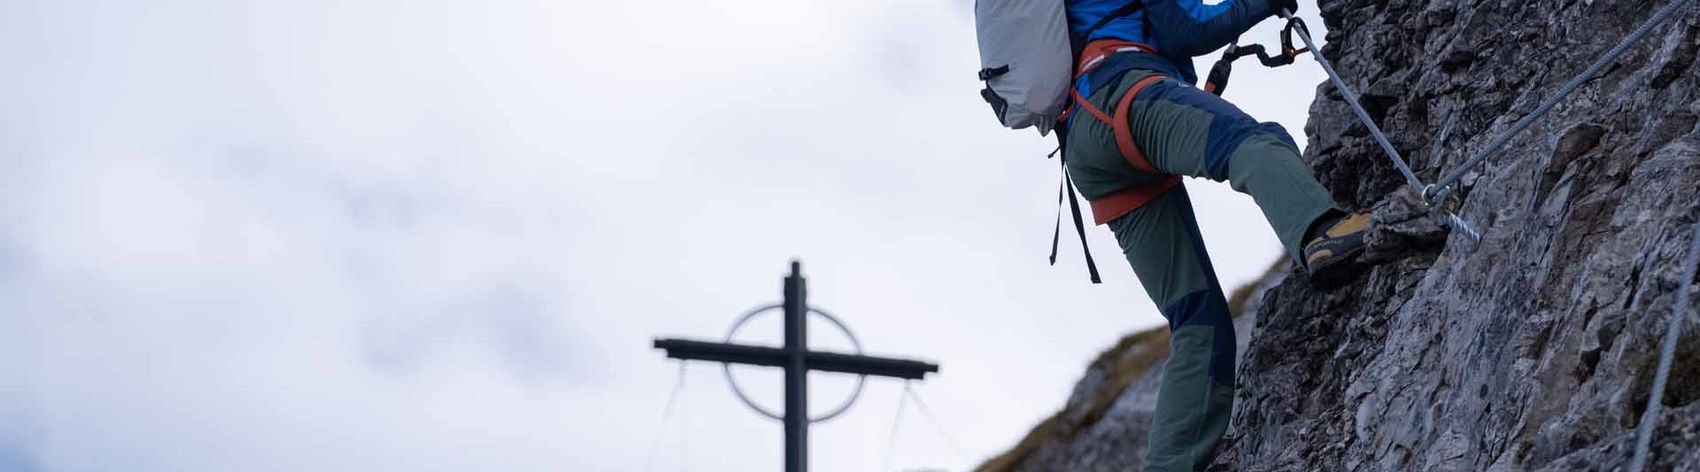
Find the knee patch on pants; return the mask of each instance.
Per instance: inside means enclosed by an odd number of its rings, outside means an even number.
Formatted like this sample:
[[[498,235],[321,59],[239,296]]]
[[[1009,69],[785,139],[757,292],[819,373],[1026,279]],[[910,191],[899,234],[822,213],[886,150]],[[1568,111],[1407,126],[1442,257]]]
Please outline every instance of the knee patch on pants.
[[[1219,289],[1213,288],[1192,293],[1164,308],[1163,313],[1170,321],[1171,334],[1184,327],[1195,326],[1211,326],[1211,339],[1209,351],[1209,376],[1215,383],[1230,387],[1235,386],[1235,365],[1236,345],[1232,317],[1225,300]]]

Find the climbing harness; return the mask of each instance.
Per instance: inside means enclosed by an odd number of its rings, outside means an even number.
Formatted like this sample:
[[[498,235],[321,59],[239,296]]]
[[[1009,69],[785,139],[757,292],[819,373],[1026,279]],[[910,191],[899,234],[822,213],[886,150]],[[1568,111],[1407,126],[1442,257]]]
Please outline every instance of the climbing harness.
[[[1629,47],[1671,16],[1691,0],[1673,0],[1625,37],[1531,112],[1432,185],[1424,185],[1360,104],[1357,96],[1323,56],[1314,43],[1305,24],[1286,9],[1278,15],[1289,22],[1283,33],[1290,31],[1296,33],[1357,117],[1413,189],[1420,195],[1430,213],[1439,216],[1447,226],[1464,235],[1473,244],[1480,242],[1480,233],[1443,205],[1452,186],[1467,172],[1527,128],[1582,85],[1612,63]],[[1440,134],[1431,145],[1431,156],[1437,155],[1451,128],[1453,118],[1449,117]]]
[[[1687,260],[1681,273],[1681,286],[1677,292],[1677,297],[1666,319],[1666,329],[1653,382],[1644,413],[1637,428],[1637,439],[1629,471],[1634,472],[1643,471],[1648,458],[1652,434],[1660,413],[1664,391],[1666,387],[1676,347],[1682,326],[1683,316],[1688,310],[1688,302],[1697,268],[1700,263],[1700,222],[1693,226]]]
[[[1129,122],[1129,116],[1134,98],[1147,88],[1166,78],[1160,74],[1151,74],[1137,81],[1121,94],[1113,111],[1108,114],[1074,92],[1077,104],[1094,117],[1112,127],[1112,132],[1118,152],[1133,168],[1146,172],[1160,174],[1164,173],[1150,163],[1136,143]],[[1103,224],[1128,213],[1152,201],[1165,192],[1181,182],[1179,175],[1171,175],[1160,181],[1127,189],[1119,192],[1089,201],[1096,224]]]
[[[1135,142],[1128,121],[1133,99],[1146,88],[1167,77],[1160,74],[1152,74],[1131,85],[1116,101],[1116,108],[1108,113],[1094,105],[1075,89],[1069,90],[1073,103],[1093,117],[1111,126],[1118,151],[1129,164],[1142,171],[1161,174],[1146,158]],[[1181,182],[1181,176],[1170,175],[1163,179],[1149,184],[1134,187],[1088,201],[1096,223],[1100,225],[1144,206]],[[1050,262],[1054,266],[1060,237],[1061,203],[1066,194],[1087,263],[1091,279],[1094,284],[1102,282],[1086,242],[1085,230],[1077,198],[1070,189],[1074,186],[1066,168],[1066,152],[1062,151],[1066,144],[1066,133],[1058,133],[1059,147],[1052,155],[1063,154],[1063,158],[1059,159],[1062,175],[1057,223],[1053,233],[1053,244]],[[1105,59],[1115,53],[1136,50],[1154,54],[1154,48],[1144,44],[1115,40],[1099,40],[1086,44],[1080,57],[1076,79],[1080,79],[1104,63]],[[1073,112],[1065,111],[1062,119],[1066,120]]]

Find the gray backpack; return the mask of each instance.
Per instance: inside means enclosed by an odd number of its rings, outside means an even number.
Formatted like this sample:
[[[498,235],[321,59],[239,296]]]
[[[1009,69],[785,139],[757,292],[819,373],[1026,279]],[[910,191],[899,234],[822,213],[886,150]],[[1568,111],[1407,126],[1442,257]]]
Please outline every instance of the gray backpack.
[[[1068,102],[1072,79],[1072,50],[1063,0],[977,0],[975,7],[976,29],[982,68],[978,77],[987,84],[981,93],[1005,127],[1016,129],[1036,127],[1042,136],[1052,130]]]
[[[1053,130],[1069,104],[1074,78],[1073,62],[1079,46],[1097,30],[1115,19],[1134,14],[1143,8],[1143,0],[1131,0],[1084,30],[1080,42],[1071,37],[1063,0],[977,0],[975,7],[976,30],[982,67],[977,75],[987,86],[980,92],[1005,127],[1016,129],[1035,127],[1043,136]],[[1100,283],[1101,279],[1086,242],[1085,228],[1076,196],[1064,167],[1062,181],[1059,190],[1059,214],[1054,228],[1050,260],[1052,266],[1056,262],[1061,223],[1060,205],[1066,195],[1092,283]],[[1059,148],[1053,155],[1062,151],[1062,133],[1058,133]]]
[[[991,105],[1003,126],[1014,129],[1036,127],[1042,136],[1054,128],[1068,105],[1074,77],[1073,60],[1092,33],[1114,20],[1143,10],[1143,0],[1131,0],[1083,30],[1079,38],[1071,36],[1063,0],[977,0],[975,7],[976,30],[982,67],[978,77],[987,84],[980,94]]]

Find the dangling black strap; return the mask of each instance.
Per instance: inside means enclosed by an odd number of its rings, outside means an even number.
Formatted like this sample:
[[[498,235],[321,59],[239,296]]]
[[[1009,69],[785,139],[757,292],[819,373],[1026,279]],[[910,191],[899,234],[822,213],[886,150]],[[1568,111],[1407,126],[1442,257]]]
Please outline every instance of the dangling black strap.
[[[1084,256],[1092,283],[1101,284],[1101,279],[1094,260],[1087,244],[1085,229],[1079,203],[1066,167],[1066,157],[1058,157],[1061,173],[1061,177],[1059,185],[1058,211],[1053,234],[1052,250],[1049,259],[1051,265],[1055,266],[1059,247],[1062,203],[1066,194],[1076,231],[1081,243]],[[1059,145],[1058,150],[1052,155],[1064,155],[1062,148],[1063,137],[1060,131],[1058,135]]]
[[[1050,265],[1054,266],[1056,262],[1059,249],[1060,237],[1060,229],[1063,205],[1064,194],[1068,191],[1068,182],[1065,168],[1063,178],[1059,179],[1059,193],[1057,207],[1057,214],[1053,234],[1053,239],[1051,251],[1049,258]]]

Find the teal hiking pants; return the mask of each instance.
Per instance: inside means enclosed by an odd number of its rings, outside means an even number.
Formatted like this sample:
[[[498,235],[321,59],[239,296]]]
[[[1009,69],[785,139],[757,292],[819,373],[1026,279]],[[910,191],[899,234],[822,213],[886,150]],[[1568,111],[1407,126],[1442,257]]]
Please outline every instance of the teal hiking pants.
[[[1134,141],[1157,173],[1137,170],[1117,149],[1111,125],[1091,116],[1076,112],[1067,134],[1068,172],[1082,194],[1090,201],[1163,180],[1169,174],[1228,181],[1233,189],[1251,196],[1286,249],[1298,260],[1302,237],[1318,218],[1336,209],[1331,197],[1302,162],[1292,138],[1276,123],[1260,123],[1220,98],[1176,80],[1166,79],[1144,88],[1132,101],[1127,119]],[[1226,300],[1206,253],[1185,185],[1178,185],[1138,208],[1107,222],[1144,289],[1166,317],[1171,331],[1171,355],[1165,366],[1145,457],[1148,471],[1194,470],[1207,465],[1230,420],[1235,382],[1235,335]],[[1112,85],[1095,92],[1087,100],[1108,113],[1126,89],[1152,72],[1133,69]]]

